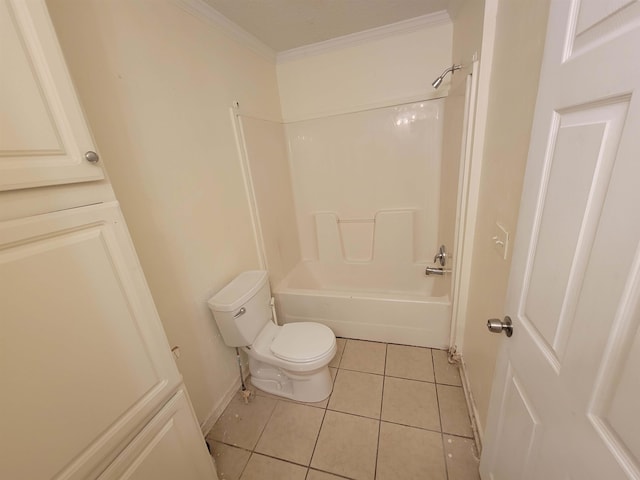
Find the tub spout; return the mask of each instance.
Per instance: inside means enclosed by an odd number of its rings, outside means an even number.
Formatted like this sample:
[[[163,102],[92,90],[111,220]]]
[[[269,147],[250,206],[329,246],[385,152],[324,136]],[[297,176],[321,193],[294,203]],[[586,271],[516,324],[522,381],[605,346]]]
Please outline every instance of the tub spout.
[[[432,275],[437,275],[441,276],[445,274],[446,273],[451,273],[451,269],[445,269],[441,267],[431,267],[427,266],[425,270],[425,273],[427,276]]]

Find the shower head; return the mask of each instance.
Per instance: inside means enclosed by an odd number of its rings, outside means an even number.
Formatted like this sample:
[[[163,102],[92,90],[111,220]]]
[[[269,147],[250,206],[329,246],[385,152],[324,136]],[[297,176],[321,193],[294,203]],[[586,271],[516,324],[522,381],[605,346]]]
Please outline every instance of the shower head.
[[[445,76],[450,72],[453,74],[453,72],[462,68],[462,66],[460,65],[455,65],[455,64],[450,67],[446,69],[443,73],[434,80],[431,85],[435,89],[437,89],[441,84]]]
[[[444,77],[442,75],[438,77],[432,82],[432,87],[435,89],[437,89],[440,85],[442,82]]]

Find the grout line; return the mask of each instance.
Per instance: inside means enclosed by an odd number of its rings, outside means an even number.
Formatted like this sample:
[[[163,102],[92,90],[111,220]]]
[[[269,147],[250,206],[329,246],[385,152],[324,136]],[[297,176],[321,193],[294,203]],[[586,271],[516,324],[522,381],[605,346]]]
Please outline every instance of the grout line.
[[[445,470],[445,477],[449,480],[449,475],[447,461],[447,456],[445,446],[444,436],[442,422],[442,418],[440,406],[440,402],[438,394],[438,385],[437,381],[436,372],[435,359],[432,350],[432,362],[434,374],[434,378],[436,381],[435,385],[436,393],[436,400],[441,433],[440,434],[442,447],[442,451]]]
[[[465,436],[463,435],[446,432],[443,431],[442,434],[462,439],[471,440],[475,441],[473,436]]]
[[[314,445],[311,456],[310,456],[308,468],[310,469],[314,457],[321,432],[323,427],[327,412],[326,408],[324,411],[322,420],[319,428],[318,431]],[[307,474],[308,476],[308,471]]]
[[[246,463],[240,472],[239,478],[241,478],[245,471],[254,453],[252,450],[248,459]],[[217,471],[217,466],[216,469]]]
[[[439,385],[444,386],[455,387],[459,388],[463,388],[462,385],[458,385],[450,383],[440,382],[434,382],[437,383]]]
[[[343,370],[355,372],[368,374],[380,376],[385,376],[385,374],[383,373],[378,373],[367,371],[357,370],[348,368],[340,367],[341,370]]]
[[[387,376],[391,378],[395,378],[403,380],[407,380],[419,382],[423,383],[427,383],[434,384],[437,382],[433,381],[416,379],[416,378],[405,377],[394,375],[389,375],[385,374],[385,376]]]
[[[309,466],[304,464],[295,462],[291,460],[285,459],[269,454],[262,453],[260,452],[255,451],[251,453],[253,454],[251,455],[258,455],[267,457],[276,460],[291,464],[297,466],[309,469]]]
[[[345,350],[346,350],[346,346],[348,342],[349,341],[345,339],[344,345],[340,353],[340,358],[336,367],[338,369],[339,369],[343,359]]]
[[[238,445],[236,445],[222,441],[214,440],[216,443],[220,443],[230,447],[235,448],[251,453],[254,451]]]
[[[309,467],[307,474],[308,477],[308,475],[312,470],[322,472],[341,479],[352,480],[356,480],[352,477],[348,477],[338,474],[325,470],[324,470],[317,468],[313,468]]]
[[[448,433],[437,430],[421,427],[418,426],[405,424],[392,421],[381,419],[381,422],[387,423],[389,424],[411,428],[423,431],[441,434],[445,434],[449,435]],[[469,438],[467,437],[460,437],[463,438]]]
[[[327,402],[324,408],[324,411],[321,423],[319,428],[311,455],[309,460],[309,464],[308,468],[307,477],[311,468],[311,464],[314,457],[317,446],[324,422],[328,409],[329,404],[334,391],[335,385],[336,380],[339,373],[339,366],[336,369],[336,374],[333,379],[331,392],[328,398],[327,397]],[[339,363],[340,364],[342,359],[342,355]],[[345,343],[345,349],[346,347],[346,341]]]
[[[403,346],[415,348],[435,350],[443,351],[448,353],[448,349],[444,348],[439,348],[413,345],[400,343],[388,342],[373,340],[367,340],[355,338],[345,337],[335,337],[340,338],[347,340],[352,340],[362,342],[377,343],[381,343],[386,345]]]
[[[255,454],[255,450],[257,447],[267,426],[271,420],[275,411],[279,404],[280,400],[276,400],[276,402],[264,426],[260,432],[260,434],[252,450]]]
[[[332,412],[344,414],[353,416],[365,419],[380,421],[382,417],[372,417],[360,414],[349,412],[343,410],[339,410],[334,408],[328,408],[327,410]]]
[[[380,402],[380,407],[378,425],[378,434],[376,451],[376,455],[374,469],[374,480],[376,479],[377,475],[378,464],[378,460],[380,444],[380,440],[382,417],[382,411],[384,395],[384,386],[386,379],[386,369],[388,348],[388,344],[385,344],[385,354],[383,370],[384,374],[383,379],[382,392]]]

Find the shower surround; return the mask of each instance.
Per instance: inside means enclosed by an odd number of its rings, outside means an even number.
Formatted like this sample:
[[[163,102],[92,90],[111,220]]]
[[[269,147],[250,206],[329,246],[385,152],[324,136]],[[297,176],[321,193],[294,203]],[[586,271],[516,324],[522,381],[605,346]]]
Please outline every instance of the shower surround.
[[[266,262],[270,275],[280,322],[315,321],[329,325],[338,336],[361,339],[443,348],[449,345],[450,323],[450,277],[428,277],[423,273],[426,266],[431,265],[439,244],[440,192],[444,99],[427,101],[324,117],[285,124],[283,133],[288,157],[301,260],[294,267],[282,268],[280,260],[287,250],[274,246],[285,241],[268,241],[272,234],[264,235]],[[256,175],[260,167],[260,158],[269,154],[267,142],[257,143],[258,130],[276,128],[253,119],[243,118],[243,138],[255,191],[267,182]],[[256,204],[261,224],[274,216],[270,196],[257,191]]]

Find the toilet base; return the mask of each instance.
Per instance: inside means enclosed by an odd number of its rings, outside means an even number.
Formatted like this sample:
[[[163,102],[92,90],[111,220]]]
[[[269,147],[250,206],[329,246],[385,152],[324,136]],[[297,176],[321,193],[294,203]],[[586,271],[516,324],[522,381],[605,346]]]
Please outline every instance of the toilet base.
[[[264,392],[302,402],[318,402],[327,398],[331,393],[333,386],[333,381],[327,365],[310,373],[289,372],[277,367],[267,364],[249,356],[249,363],[252,385]]]

